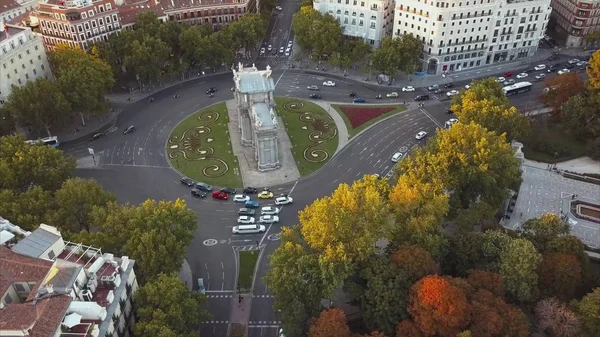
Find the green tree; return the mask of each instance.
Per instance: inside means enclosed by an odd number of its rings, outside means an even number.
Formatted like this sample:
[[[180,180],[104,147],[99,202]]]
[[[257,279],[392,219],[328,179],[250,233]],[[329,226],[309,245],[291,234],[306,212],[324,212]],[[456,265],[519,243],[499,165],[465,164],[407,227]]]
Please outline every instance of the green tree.
[[[0,190],[0,215],[13,223],[18,225],[25,230],[32,231],[36,229],[41,223],[48,221],[46,216],[52,205],[52,192],[43,190],[40,186],[34,186],[24,192],[17,192],[7,189]]]
[[[4,108],[14,119],[20,125],[29,127],[39,134],[45,133],[49,136],[51,136],[50,128],[58,124],[66,122],[71,115],[71,110],[70,105],[60,90],[54,82],[45,78],[39,78],[34,81],[29,81],[22,87],[14,87],[5,103]]]
[[[260,15],[251,13],[252,14],[246,14],[237,21],[231,24],[230,27],[236,41],[238,48],[244,48],[246,53],[245,57],[249,57],[252,49],[264,37],[266,30],[266,22]]]
[[[319,35],[323,35],[322,32],[317,32],[313,30],[313,24],[322,19],[322,14],[310,7],[304,6],[295,14],[292,21],[292,25],[298,45],[307,51],[312,52],[315,42]]]
[[[551,213],[546,213],[537,218],[530,219],[523,223],[522,227],[523,235],[524,237],[532,242],[538,251],[544,254],[548,251],[548,244],[554,239],[569,233],[570,227],[568,223],[555,214]]]
[[[447,274],[458,276],[466,276],[468,270],[481,268],[480,266],[483,255],[483,242],[481,233],[469,232],[461,232],[453,236],[449,241],[449,248],[444,256],[441,265],[443,270]]]
[[[518,238],[511,241],[503,251],[501,256],[500,273],[503,279],[506,291],[513,298],[521,302],[530,302],[535,300],[538,294],[538,277],[536,269],[542,258],[531,242],[525,239]]]
[[[582,336],[586,337],[599,336],[600,334],[600,286],[586,295],[579,301],[573,301],[572,304],[582,326]]]
[[[107,191],[96,181],[92,179],[72,178],[64,182],[59,190],[57,190],[54,196],[54,201],[57,206],[55,211],[51,217],[51,223],[65,232],[76,233],[84,230],[90,232],[92,224],[92,213],[96,207],[106,207],[109,203],[117,201],[115,197],[112,193]]]
[[[561,107],[559,116],[563,126],[579,140],[593,144],[593,141],[600,139],[600,108],[595,99],[592,90],[588,90],[588,92],[570,97]]]
[[[546,254],[556,253],[560,253],[573,255],[577,257],[582,262],[587,260],[587,256],[584,251],[585,247],[579,238],[573,235],[564,235],[553,239],[548,243],[547,248],[548,248]]]
[[[210,315],[205,309],[206,297],[200,293],[191,291],[179,280],[176,274],[165,274],[161,273],[141,287],[136,293],[135,298],[138,318],[135,328],[136,335],[145,336],[172,336],[193,337],[197,336],[202,322],[210,319]]]
[[[49,55],[49,60],[61,91],[69,102],[73,111],[80,113],[82,124],[85,125],[85,117],[92,115],[102,115],[107,113],[105,94],[111,89],[115,82],[112,70],[108,64],[103,60],[90,54],[83,50],[77,47],[71,47],[65,44],[59,44]]]
[[[584,38],[588,43],[595,44],[599,42],[600,42],[600,31],[594,31],[596,32],[591,32],[585,35]]]
[[[375,69],[392,78],[395,78],[397,71],[400,70],[407,74],[411,74],[419,68],[423,46],[422,41],[411,34],[395,37],[383,37],[380,48],[373,52],[370,59]]]
[[[420,68],[421,61],[420,59],[423,52],[423,41],[418,38],[412,34],[405,34],[395,38],[398,40],[398,49],[400,58],[399,65],[399,69],[406,74],[412,74]]]
[[[496,273],[500,271],[500,265],[502,261],[502,253],[514,239],[502,230],[490,230],[483,233],[482,247],[483,257],[482,268],[488,271]]]
[[[337,57],[337,53],[340,52],[344,41],[343,34],[343,29],[338,21],[334,17],[329,14],[323,15],[311,7],[304,6],[295,14],[292,22],[292,26],[294,30],[296,39],[298,43],[303,49],[308,50],[313,57],[318,58],[325,54]]]
[[[165,78],[165,69],[172,49],[163,41],[156,37],[145,35],[141,39],[132,41],[128,52],[124,58],[124,63],[131,72],[135,74],[136,78],[145,83],[158,83]]]
[[[16,131],[15,121],[11,113],[3,107],[0,107],[0,137],[12,134]]]
[[[52,191],[58,189],[61,185],[63,181],[70,177],[76,165],[74,159],[63,155],[62,151],[52,147],[41,145],[32,145],[25,143],[25,138],[20,135],[0,137],[0,189],[11,189],[18,193],[24,192],[35,185],[42,187],[42,189]]]

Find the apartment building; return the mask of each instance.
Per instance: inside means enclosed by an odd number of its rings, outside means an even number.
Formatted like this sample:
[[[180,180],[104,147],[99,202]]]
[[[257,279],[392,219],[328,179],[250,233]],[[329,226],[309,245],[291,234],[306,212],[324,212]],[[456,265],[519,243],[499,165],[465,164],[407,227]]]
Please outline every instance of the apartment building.
[[[556,30],[561,34],[566,37],[565,45],[568,47],[578,47],[586,44],[584,38],[587,34],[600,31],[600,0],[552,0],[551,5],[553,9],[552,16],[556,21]]]
[[[133,295],[139,286],[133,269],[135,262],[125,256],[118,258],[108,253],[102,253],[100,249],[65,241],[57,229],[43,224],[33,232],[25,232],[26,236],[15,244],[15,237],[6,234],[16,226],[4,224],[0,236],[4,238],[0,247],[0,336],[63,337],[131,337],[134,324]]]
[[[23,86],[29,81],[42,77],[51,78],[52,76],[44,46],[41,38],[28,27],[22,27],[8,24],[0,26],[0,106],[2,106],[12,90],[13,86]]]
[[[38,6],[39,0],[0,0],[0,23],[7,23],[17,17],[26,13],[27,12],[32,10]]]
[[[162,9],[169,21],[176,21],[196,25],[207,25],[212,26],[213,31],[219,30],[221,26],[237,21],[240,17],[247,13],[256,13],[256,0],[196,0],[172,0],[163,5]]]
[[[361,38],[375,47],[379,47],[381,43],[382,38],[390,34],[393,26],[393,11],[394,9],[393,0],[313,0],[313,8],[323,14],[329,14],[336,18],[344,29],[344,34],[352,37]]]
[[[412,34],[422,40],[424,45],[422,64],[422,70],[430,74],[441,74],[445,72],[459,71],[500,62],[526,59],[536,53],[540,39],[544,36],[551,11],[550,0],[448,0],[444,1],[428,0],[404,0],[396,3],[393,34],[397,36],[405,34]]]

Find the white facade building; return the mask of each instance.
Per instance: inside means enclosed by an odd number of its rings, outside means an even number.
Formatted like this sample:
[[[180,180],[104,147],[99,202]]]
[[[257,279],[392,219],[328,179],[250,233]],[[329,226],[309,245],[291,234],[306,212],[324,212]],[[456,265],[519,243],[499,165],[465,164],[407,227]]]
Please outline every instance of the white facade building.
[[[537,52],[539,40],[544,36],[551,11],[550,0],[448,0],[444,1],[426,0],[404,0],[396,2],[393,35],[398,36],[411,33],[421,39],[424,45],[422,71],[437,75],[450,71],[458,71],[499,62],[526,59]]]
[[[313,8],[323,14],[330,14],[338,20],[344,29],[344,35],[365,39],[364,40],[375,47],[379,47],[383,37],[391,33],[393,14],[393,0],[313,0]]]
[[[37,7],[40,1],[38,0],[0,0],[0,25],[2,22],[7,23],[19,16]]]
[[[31,28],[11,25],[5,25],[8,29],[4,31],[3,26],[0,26],[0,107],[11,92],[13,85],[19,87],[25,85],[27,81],[31,81],[41,77],[52,78],[51,72],[47,57],[42,40],[37,34],[33,33]]]

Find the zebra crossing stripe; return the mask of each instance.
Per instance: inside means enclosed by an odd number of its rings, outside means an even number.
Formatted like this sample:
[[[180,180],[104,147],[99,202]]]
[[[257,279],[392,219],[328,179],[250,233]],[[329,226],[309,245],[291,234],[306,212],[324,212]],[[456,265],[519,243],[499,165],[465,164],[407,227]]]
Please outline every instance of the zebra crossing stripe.
[[[228,321],[204,321],[206,322],[202,322],[202,324],[227,324],[230,322]]]

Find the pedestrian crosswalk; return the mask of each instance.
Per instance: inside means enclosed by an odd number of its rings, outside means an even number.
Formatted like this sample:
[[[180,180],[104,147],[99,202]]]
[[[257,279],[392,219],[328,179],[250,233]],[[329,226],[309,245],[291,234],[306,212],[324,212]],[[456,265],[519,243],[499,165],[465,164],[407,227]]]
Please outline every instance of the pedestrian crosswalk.
[[[253,298],[274,298],[274,296],[270,295],[252,295]]]
[[[231,298],[234,296],[232,295],[206,295],[207,298]]]
[[[264,248],[265,245],[261,245],[257,247],[256,245],[246,245],[244,246],[234,246],[233,249],[237,251],[249,251],[258,250]]]
[[[253,325],[280,325],[281,323],[281,321],[249,321],[250,328]]]
[[[202,324],[227,324],[230,322],[228,321],[206,321],[202,322]]]

